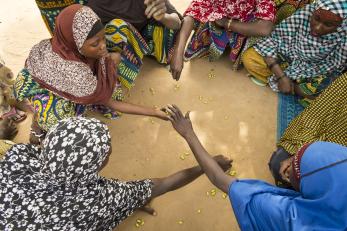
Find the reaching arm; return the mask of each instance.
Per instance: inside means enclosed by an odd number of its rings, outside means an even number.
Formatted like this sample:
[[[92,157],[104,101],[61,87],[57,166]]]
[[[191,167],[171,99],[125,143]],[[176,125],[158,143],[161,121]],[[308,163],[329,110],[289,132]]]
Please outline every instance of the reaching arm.
[[[204,173],[200,166],[194,166],[196,167],[189,168],[178,172],[174,174],[164,178],[158,178],[152,179],[153,184],[152,195],[152,199],[165,193],[181,188],[190,183],[200,176]],[[221,168],[226,170],[230,168],[231,160],[230,160],[225,157],[221,155],[220,155],[213,157],[214,162]]]
[[[168,120],[168,117],[165,112],[152,108],[136,105],[130,103],[122,102],[111,99],[105,105],[105,106],[110,108],[115,111],[117,111],[128,114],[138,115],[142,115],[156,117],[164,120]]]
[[[183,58],[186,45],[186,44],[191,33],[194,27],[194,20],[192,17],[188,16],[184,18],[182,27],[177,38],[177,42],[176,43],[174,52],[173,57],[170,64],[170,71],[172,75],[173,79],[177,80],[177,82],[180,78],[183,67]]]
[[[221,190],[226,193],[228,193],[229,185],[236,179],[224,173],[224,171],[217,163],[209,154],[202,145],[195,133],[192,126],[189,116],[189,111],[184,117],[180,109],[176,106],[168,106],[167,110],[169,111],[171,121],[173,126],[179,134],[183,136],[189,145],[193,153],[199,164],[212,183]]]
[[[231,20],[226,19],[222,19],[217,21],[216,22],[217,25],[225,28],[226,30],[236,32],[244,35],[248,37],[253,36],[259,37],[260,36],[268,36],[271,34],[274,25],[273,22],[265,20],[258,20],[250,22],[242,22],[235,20],[229,21]]]

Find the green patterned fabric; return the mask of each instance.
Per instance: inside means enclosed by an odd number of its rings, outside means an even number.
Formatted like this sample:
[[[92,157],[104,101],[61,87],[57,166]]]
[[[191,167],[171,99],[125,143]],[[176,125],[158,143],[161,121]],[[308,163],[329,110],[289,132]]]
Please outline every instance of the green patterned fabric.
[[[88,0],[36,0],[36,3],[39,9],[40,9],[41,15],[50,33],[53,34],[54,29],[55,25],[55,19],[57,16],[64,8],[73,4],[81,4],[83,5],[87,4]]]

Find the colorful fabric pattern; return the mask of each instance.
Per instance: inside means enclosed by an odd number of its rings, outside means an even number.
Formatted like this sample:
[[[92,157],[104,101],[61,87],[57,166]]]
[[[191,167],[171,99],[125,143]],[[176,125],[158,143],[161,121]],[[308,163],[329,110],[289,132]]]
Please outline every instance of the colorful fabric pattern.
[[[243,63],[248,72],[254,77],[265,83],[269,83],[270,87],[278,93],[278,89],[274,88],[277,86],[277,82],[270,82],[269,77],[271,80],[272,73],[269,69],[262,56],[258,53],[254,47],[252,47],[245,52],[243,56]],[[317,96],[327,88],[332,82],[335,78],[334,76],[330,76],[326,75],[325,76],[321,75],[322,76],[312,76],[311,78],[307,78],[303,79],[293,80],[304,93],[311,96]],[[279,55],[278,58],[281,67],[284,71],[288,67],[288,63],[283,55]],[[312,100],[305,98],[301,97],[299,100],[300,104],[305,107],[309,105]]]
[[[89,1],[87,0],[58,0],[60,1],[54,0],[35,0],[38,7],[41,13],[41,15],[50,33],[53,34],[53,33],[55,26],[55,20],[59,13],[65,8],[73,4],[80,4],[84,5]]]
[[[234,69],[238,68],[240,61],[240,54],[247,48],[253,45],[256,40],[255,38],[248,39],[244,36],[238,33],[226,31],[214,25],[214,21],[225,17],[239,20],[243,22],[247,22],[258,19],[274,21],[275,17],[275,6],[273,1],[248,1],[245,8],[243,3],[242,8],[237,11],[233,9],[238,9],[240,2],[236,1],[205,1],[197,0],[192,2],[190,6],[186,11],[185,15],[193,17],[195,21],[194,33],[185,52],[184,58],[186,61],[194,59],[208,56],[210,61],[214,61],[220,58],[228,46],[231,50],[229,56],[231,61],[234,62]]]
[[[250,18],[256,18],[265,20],[274,21],[275,17],[275,5],[273,1],[269,0],[250,0],[246,1],[240,0],[193,0],[188,8],[183,15],[192,17],[196,20],[202,23],[213,22],[220,19],[225,18],[229,18],[245,22]]]
[[[195,25],[196,29],[186,50],[184,57],[186,61],[191,60],[195,58],[199,58],[208,56],[210,61],[214,61],[220,58],[223,53],[227,47],[231,47],[230,56],[231,61],[236,61],[240,52],[243,47],[246,37],[240,34],[232,32],[228,32],[219,28],[210,22],[206,23],[200,23],[197,21],[195,21]]]
[[[347,131],[346,127],[347,121],[347,74],[344,74],[338,78],[315,100],[297,117],[292,121],[279,141],[278,146],[283,147],[288,152],[293,155],[298,152],[299,148],[305,144],[317,141],[325,141],[332,142],[347,146]]]
[[[105,27],[107,45],[107,49],[112,52],[121,52],[122,60],[118,67],[118,72],[120,81],[125,87],[130,88],[134,85],[134,82],[139,73],[141,67],[143,63],[142,61],[143,57],[149,55],[154,57],[160,64],[168,64],[172,56],[175,42],[176,31],[169,29],[154,21],[150,23],[140,32],[135,29],[132,25],[120,19],[114,19],[108,23]]]
[[[320,6],[320,0],[310,5],[295,13],[295,14],[278,25],[269,37],[261,40],[253,47],[264,57],[272,57],[277,58],[279,54],[285,54],[288,58],[290,66],[285,70],[285,74],[293,80],[305,79],[323,75],[340,76],[345,68],[347,60],[347,32],[345,29],[345,22],[338,28],[337,32],[329,34],[319,37],[315,37],[310,34],[310,18],[314,10]],[[340,5],[341,9],[347,12],[347,5],[346,1],[340,1],[342,5]],[[324,1],[326,5],[331,1]]]
[[[19,73],[16,82],[14,86],[14,92],[15,96],[18,101],[23,101],[24,99],[28,99],[34,107],[36,120],[39,126],[42,130],[47,131],[61,120],[72,117],[79,116],[83,116],[87,110],[91,110],[103,114],[106,118],[113,119],[119,118],[120,114],[100,105],[94,105],[96,106],[78,104],[71,101],[58,96],[51,92],[46,89],[42,88],[38,83],[33,80],[28,70],[24,69]],[[123,99],[122,91],[120,86],[118,86],[115,91],[112,97],[115,100],[122,101]]]
[[[111,139],[109,131],[106,125],[95,119],[72,118],[61,121],[49,131],[41,149],[31,145],[14,145],[5,156],[4,160],[0,162],[0,199],[3,203],[0,207],[0,230],[101,230],[110,231],[116,227],[137,209],[145,205],[151,196],[153,184],[151,180],[124,182],[117,180],[102,178],[98,173],[102,165],[111,151]]]

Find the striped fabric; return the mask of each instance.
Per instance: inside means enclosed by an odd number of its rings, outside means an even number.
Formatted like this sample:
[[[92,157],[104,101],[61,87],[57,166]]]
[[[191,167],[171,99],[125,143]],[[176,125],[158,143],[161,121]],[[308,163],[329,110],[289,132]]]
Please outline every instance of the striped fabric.
[[[325,141],[332,142],[347,146],[347,99],[347,72],[337,79],[314,101],[297,117],[292,121],[279,141],[278,146],[282,147],[289,153],[294,155],[305,144],[317,141]]]

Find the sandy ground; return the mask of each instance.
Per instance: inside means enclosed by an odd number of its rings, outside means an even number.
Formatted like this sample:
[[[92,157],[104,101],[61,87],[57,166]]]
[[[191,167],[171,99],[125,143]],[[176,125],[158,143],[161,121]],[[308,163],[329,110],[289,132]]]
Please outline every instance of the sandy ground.
[[[256,178],[273,182],[267,167],[268,159],[275,146],[277,97],[268,89],[255,86],[246,76],[245,71],[233,72],[230,63],[226,57],[212,64],[206,60],[197,60],[186,64],[178,88],[164,67],[158,65],[152,60],[146,59],[141,73],[127,101],[149,106],[161,106],[171,103],[177,104],[184,110],[191,110],[193,123],[196,131],[209,153],[228,155],[234,159],[234,167],[239,178]],[[124,115],[120,120],[106,121],[112,133],[113,151],[109,163],[102,172],[103,176],[129,180],[165,176],[179,170],[195,165],[196,161],[191,153],[182,161],[179,156],[190,150],[184,141],[175,133],[168,122],[144,117]],[[215,197],[207,196],[207,192],[215,188],[204,175],[196,181],[182,189],[167,194],[151,202],[159,214],[156,218],[138,211],[121,224],[117,230],[124,231],[139,230],[148,231],[222,231],[239,230],[228,199],[224,199],[219,191]],[[0,54],[7,64],[16,74],[21,69],[32,45],[49,36],[34,1],[22,0],[14,1],[0,0]],[[29,118],[20,125],[20,134],[16,137],[16,142],[26,142],[28,137]],[[189,1],[185,0],[171,0],[182,13]],[[141,228],[135,228],[136,219],[144,219],[145,223]],[[211,69],[215,70],[216,77],[212,79],[207,77]],[[154,96],[148,89],[154,88]],[[177,221],[183,221],[182,225]]]

